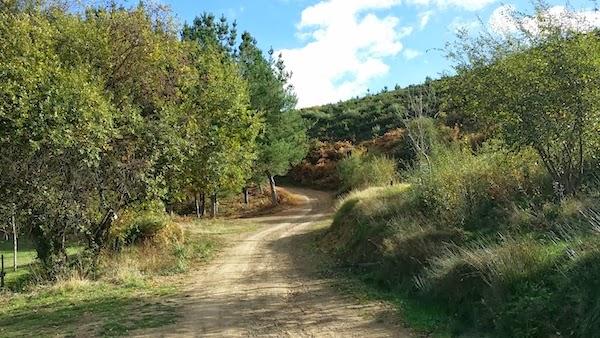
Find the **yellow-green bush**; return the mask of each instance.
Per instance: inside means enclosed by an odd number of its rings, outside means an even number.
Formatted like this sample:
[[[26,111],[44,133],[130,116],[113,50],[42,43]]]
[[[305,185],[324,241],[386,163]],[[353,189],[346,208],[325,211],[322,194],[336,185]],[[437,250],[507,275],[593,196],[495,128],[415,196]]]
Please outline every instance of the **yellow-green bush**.
[[[164,211],[163,203],[154,201],[145,203],[128,209],[121,213],[111,230],[110,237],[113,247],[117,249],[123,246],[148,242],[169,242],[176,241],[182,238],[182,230],[172,222],[170,218]]]
[[[419,168],[409,173],[407,179],[412,185],[411,193],[422,211],[434,220],[442,225],[463,227],[472,230],[489,226],[495,227],[501,225],[502,220],[510,214],[510,207],[514,204],[526,200],[530,201],[545,194],[540,188],[540,183],[544,178],[543,169],[532,151],[525,151],[515,154],[493,148],[489,146],[481,152],[476,154],[471,149],[453,148],[437,152],[431,159],[430,165]]]
[[[349,191],[355,189],[362,189],[374,186],[379,186],[388,185],[397,179],[396,165],[395,161],[383,155],[366,154],[363,152],[356,150],[348,157],[338,163],[338,172],[341,179],[341,191]]]

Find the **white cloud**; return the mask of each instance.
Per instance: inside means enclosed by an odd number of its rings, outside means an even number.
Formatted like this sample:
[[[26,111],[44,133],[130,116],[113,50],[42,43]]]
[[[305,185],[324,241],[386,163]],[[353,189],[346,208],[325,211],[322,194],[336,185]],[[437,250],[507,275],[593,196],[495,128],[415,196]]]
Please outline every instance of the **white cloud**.
[[[430,20],[433,14],[433,11],[431,10],[430,10],[420,13],[419,14],[419,29],[424,29]]]
[[[517,24],[512,18],[513,12],[515,11],[515,7],[512,5],[502,5],[494,10],[490,16],[488,23],[493,32],[504,34],[509,33],[517,29]]]
[[[470,11],[475,11],[480,10],[489,5],[495,2],[497,0],[407,0],[407,2],[412,4],[424,6],[434,6],[441,9],[445,9],[449,7],[456,7],[464,9]]]
[[[481,26],[479,21],[475,19],[467,20],[461,17],[455,17],[448,26],[448,30],[449,29],[454,33],[456,33],[460,31],[465,31],[472,32],[478,30],[476,29],[482,28],[479,26]]]
[[[541,25],[550,24],[554,26],[559,26],[565,29],[571,29],[584,32],[593,30],[595,28],[600,27],[600,12],[592,10],[584,10],[572,11],[563,6],[554,6],[541,13],[536,17],[531,17],[515,18],[516,7],[510,5],[503,5],[494,10],[489,19],[489,25],[491,30],[499,34],[510,34],[518,31],[520,26],[526,31],[533,34],[539,34]]]
[[[411,60],[417,57],[422,55],[423,53],[417,50],[407,48],[403,50],[403,55],[407,60]]]
[[[299,107],[312,106],[349,98],[364,93],[372,79],[389,73],[389,66],[384,62],[386,57],[398,55],[403,49],[401,38],[412,33],[412,27],[399,27],[399,18],[392,16],[379,17],[371,10],[386,9],[399,4],[400,0],[325,0],[305,9],[302,13],[300,22],[297,26],[299,36],[307,37],[308,42],[302,48],[280,50],[284,58],[287,68],[293,72],[292,81],[299,99]]]

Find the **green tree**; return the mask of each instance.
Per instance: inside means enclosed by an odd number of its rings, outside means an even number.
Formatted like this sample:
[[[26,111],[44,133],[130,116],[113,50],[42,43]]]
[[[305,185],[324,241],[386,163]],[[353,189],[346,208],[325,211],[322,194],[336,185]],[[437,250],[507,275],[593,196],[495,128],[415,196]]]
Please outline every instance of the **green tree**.
[[[179,63],[181,55],[176,33],[157,11],[141,6],[129,10],[113,6],[92,8],[79,16],[58,7],[47,6],[40,2],[40,6],[31,5],[0,13],[0,71],[3,75],[0,100],[0,151],[3,159],[0,196],[11,196],[10,202],[16,205],[20,217],[25,218],[37,248],[38,255],[52,276],[56,275],[66,264],[65,240],[74,235],[87,241],[87,248],[95,262],[106,241],[111,225],[121,209],[136,201],[158,197],[165,192],[166,163],[178,151],[174,146],[180,143],[170,139],[176,135],[164,127],[177,119],[182,97],[178,88],[186,73]]]
[[[21,214],[26,214],[36,244],[39,258],[50,268],[63,266],[66,259],[64,240],[68,233],[80,227],[91,227],[93,211],[84,206],[90,196],[87,188],[93,185],[103,152],[109,145],[116,132],[113,124],[115,108],[103,95],[103,88],[94,82],[92,74],[86,69],[70,69],[62,66],[56,51],[57,28],[52,23],[41,15],[20,15],[2,13],[0,17],[0,69],[3,75],[0,90],[3,94],[0,103],[0,151],[3,159],[1,180],[3,197],[9,195]]]
[[[258,159],[255,165],[255,174],[267,176],[270,184],[273,204],[278,204],[274,176],[286,174],[292,166],[300,162],[308,152],[308,142],[305,123],[299,113],[293,109],[297,101],[289,82],[291,74],[286,71],[281,55],[276,60],[271,49],[266,59],[263,53],[258,47],[256,41],[249,33],[245,32],[242,36],[242,41],[239,48],[238,57],[243,76],[248,82],[250,97],[250,105],[252,109],[264,115],[265,125],[258,139]]]
[[[499,133],[508,144],[517,147],[530,146],[536,150],[553,180],[559,195],[575,193],[581,183],[587,163],[596,159],[600,122],[600,41],[598,34],[582,32],[580,24],[576,27],[564,25],[562,20],[555,20],[545,14],[546,6],[539,5],[535,14],[529,16],[517,15],[508,19],[517,23],[518,30],[513,33],[499,36],[488,33],[472,38],[465,36],[450,54],[457,62],[458,76],[454,79],[455,97],[460,97],[465,104],[464,108]]]
[[[212,198],[212,210],[215,217],[217,209],[217,198],[219,194],[237,192],[242,188],[251,172],[250,168],[256,157],[255,147],[257,135],[262,124],[260,115],[250,110],[247,85],[241,75],[235,60],[221,44],[221,33],[227,29],[216,30],[211,27],[211,16],[205,14],[201,19],[196,19],[193,27],[187,27],[183,36],[194,43],[196,49],[192,56],[195,61],[198,80],[190,90],[188,109],[194,117],[195,132],[192,137],[194,153],[190,158],[189,175],[192,179],[191,188],[194,193],[209,194]]]
[[[204,12],[202,15],[195,18],[192,25],[185,23],[182,32],[182,36],[184,40],[196,41],[198,43],[202,46],[218,46],[225,52],[231,55],[235,54],[235,47],[237,40],[237,23],[234,21],[231,25],[223,14],[218,21],[213,14]]]

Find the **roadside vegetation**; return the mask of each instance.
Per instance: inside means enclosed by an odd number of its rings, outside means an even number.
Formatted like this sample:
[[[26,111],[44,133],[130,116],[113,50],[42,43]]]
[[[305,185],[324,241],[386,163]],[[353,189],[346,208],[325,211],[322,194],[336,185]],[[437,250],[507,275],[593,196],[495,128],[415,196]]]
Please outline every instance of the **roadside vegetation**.
[[[175,323],[181,315],[181,305],[175,301],[180,295],[186,273],[205,264],[235,237],[239,234],[255,230],[258,226],[250,222],[187,218],[165,219],[161,217],[160,222],[165,221],[159,231],[133,231],[144,236],[127,237],[132,231],[119,232],[119,238],[114,238],[114,244],[126,237],[132,239],[136,244],[124,246],[121,250],[108,251],[101,258],[94,277],[84,273],[85,267],[76,262],[70,272],[51,282],[39,278],[40,263],[34,260],[35,250],[25,248],[18,254],[23,264],[30,264],[20,269],[19,282],[13,279],[14,274],[9,273],[7,283],[8,290],[0,293],[0,299],[4,305],[0,311],[0,335],[8,337],[29,335],[33,332],[40,336],[70,335],[85,336],[123,336],[140,329],[155,328]],[[125,229],[148,229],[142,224],[151,224],[152,215],[145,212],[131,217],[121,226]]]
[[[503,337],[594,336],[600,329],[600,309],[597,304],[600,276],[599,235],[599,211],[598,150],[600,119],[596,81],[600,78],[599,39],[596,31],[584,29],[583,22],[575,30],[545,16],[544,7],[541,3],[533,15],[513,14],[516,22],[538,22],[534,32],[529,24],[505,36],[462,36],[458,44],[448,47],[450,57],[456,61],[457,76],[421,86],[404,104],[413,117],[404,120],[401,134],[413,151],[398,153],[368,147],[367,155],[356,153],[338,162],[339,191],[352,190],[341,198],[332,225],[318,241],[319,249],[332,254],[365,288],[362,292],[392,301],[399,306],[408,324],[424,332],[452,336],[466,334]],[[397,174],[379,170],[385,157],[396,160]],[[399,183],[390,186],[389,177],[399,176]]]
[[[162,326],[177,319],[177,304],[169,303],[169,297],[179,292],[178,276],[212,257],[225,243],[223,237],[254,228],[250,223],[219,222],[221,204],[225,215],[250,214],[294,201],[290,194],[278,194],[275,179],[304,157],[308,147],[305,122],[294,108],[296,101],[282,57],[261,51],[250,33],[237,34],[237,24],[205,12],[183,27],[176,26],[173,14],[162,5],[141,3],[131,6],[121,1],[102,4],[90,2],[7,0],[0,7],[0,207],[0,252],[5,255],[6,287],[0,291],[0,336],[60,335],[89,336],[119,336],[138,328]],[[14,240],[17,244],[17,270],[13,271]]]

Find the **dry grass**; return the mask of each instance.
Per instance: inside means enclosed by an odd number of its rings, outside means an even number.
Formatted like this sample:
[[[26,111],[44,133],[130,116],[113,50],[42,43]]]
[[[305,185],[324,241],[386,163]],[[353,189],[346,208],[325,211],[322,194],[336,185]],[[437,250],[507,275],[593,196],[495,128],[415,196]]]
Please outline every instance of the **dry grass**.
[[[251,196],[249,205],[245,205],[241,196],[235,197],[231,200],[227,200],[223,202],[220,216],[228,218],[247,218],[265,215],[283,210],[291,206],[296,206],[301,205],[307,201],[301,196],[292,193],[286,189],[281,187],[277,187],[278,199],[278,205],[274,206],[271,199],[271,192],[267,189],[263,189],[262,195],[257,189],[253,190]]]

